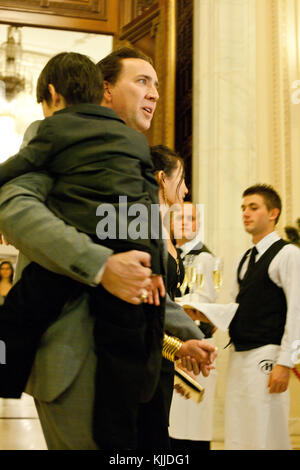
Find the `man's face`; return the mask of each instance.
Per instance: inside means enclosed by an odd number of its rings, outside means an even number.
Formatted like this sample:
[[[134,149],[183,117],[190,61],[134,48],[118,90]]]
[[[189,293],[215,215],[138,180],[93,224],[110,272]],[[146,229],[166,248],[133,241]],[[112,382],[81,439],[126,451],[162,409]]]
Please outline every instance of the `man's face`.
[[[197,217],[197,212],[196,207],[192,204],[182,204],[180,211],[174,212],[173,223],[173,229],[174,237],[186,241],[192,240],[197,234],[199,230],[200,221],[199,220],[199,214]]]
[[[264,199],[261,195],[258,194],[248,195],[249,196],[244,197],[242,205],[243,220],[245,228],[245,230],[258,240],[262,238],[269,233],[274,230],[275,224],[275,220],[278,214],[279,210],[277,209],[273,209],[269,210],[266,205]]]
[[[122,59],[122,68],[118,80],[114,85],[106,82],[105,87],[107,86],[109,93],[105,92],[105,96],[106,102],[102,103],[111,108],[121,117],[127,125],[141,132],[145,132],[150,128],[152,119],[155,111],[157,101],[159,97],[158,90],[158,81],[156,73],[150,63],[141,59],[132,58]],[[109,101],[107,101],[107,96],[109,96]]]

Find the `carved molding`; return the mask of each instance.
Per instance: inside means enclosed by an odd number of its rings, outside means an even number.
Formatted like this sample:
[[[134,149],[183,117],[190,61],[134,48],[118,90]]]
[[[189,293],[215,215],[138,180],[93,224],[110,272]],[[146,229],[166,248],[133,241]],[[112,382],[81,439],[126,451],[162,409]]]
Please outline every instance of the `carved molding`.
[[[115,45],[118,46],[127,44],[140,50],[152,58],[157,74],[159,82],[159,91],[160,97],[150,131],[147,135],[151,145],[164,144],[174,148],[174,129],[175,121],[174,116],[175,74],[175,0],[160,0],[160,2],[156,2],[144,13],[122,28],[121,33],[117,40]]]
[[[176,150],[181,154],[185,161],[186,179],[186,183],[190,191],[188,197],[191,198],[192,188],[192,155],[193,113],[192,107],[193,91],[193,22],[194,4],[193,0],[177,0],[177,11],[176,34],[177,41],[176,60],[176,121],[175,130],[176,134],[175,142]]]
[[[153,26],[153,22],[157,24],[160,20],[160,15],[159,6],[157,2],[151,9],[147,11],[147,13],[136,18],[128,24],[122,27],[121,33],[119,37],[119,41],[129,41],[133,44],[137,43],[141,38],[145,37],[151,33]]]
[[[156,0],[135,0],[135,16],[138,17],[138,16],[143,14],[153,6]]]
[[[17,0],[4,0],[0,2],[0,23],[4,23],[14,25],[41,27],[67,30],[74,31],[82,31],[115,35],[119,30],[119,8],[120,0]]]
[[[155,35],[155,65],[160,85],[159,91],[160,95],[159,105],[157,109],[157,114],[153,130],[153,140],[154,144],[164,144],[174,149],[175,109],[175,76],[176,72],[175,49],[175,0],[166,0],[161,3],[158,20],[152,24],[152,34]]]
[[[4,0],[1,4],[1,8],[8,8],[12,10],[18,10],[38,13],[55,14],[66,16],[73,16],[77,17],[102,20],[108,20],[107,13],[108,10],[107,5],[107,0],[27,0],[26,3],[22,0]]]
[[[120,0],[120,30],[126,25],[130,23],[140,16],[144,15],[151,8],[157,3],[157,0]]]

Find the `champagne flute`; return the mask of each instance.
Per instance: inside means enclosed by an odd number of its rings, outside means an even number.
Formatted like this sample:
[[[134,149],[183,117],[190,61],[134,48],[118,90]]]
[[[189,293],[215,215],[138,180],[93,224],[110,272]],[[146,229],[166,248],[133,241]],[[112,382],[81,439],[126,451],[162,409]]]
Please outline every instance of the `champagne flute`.
[[[204,275],[202,266],[197,266],[196,269],[196,282],[195,280],[196,286],[196,292],[199,293],[201,292],[204,282]]]
[[[191,264],[190,264],[186,266],[187,285],[188,285],[190,292],[189,297],[190,295],[190,301],[192,301],[192,290],[194,285],[196,281],[196,268]]]
[[[223,283],[223,262],[221,258],[215,258],[214,262],[213,275],[214,282],[214,286],[217,291],[219,291]]]
[[[185,292],[188,285],[188,281],[186,272],[186,268],[185,270],[185,273],[183,281],[179,288],[181,293],[181,296],[183,296]]]
[[[189,255],[187,255],[184,259],[183,263],[184,265],[184,269],[185,273],[183,281],[180,287],[181,296],[183,296],[185,293],[186,289],[188,286],[188,282],[187,267],[191,265],[193,260],[193,256]]]

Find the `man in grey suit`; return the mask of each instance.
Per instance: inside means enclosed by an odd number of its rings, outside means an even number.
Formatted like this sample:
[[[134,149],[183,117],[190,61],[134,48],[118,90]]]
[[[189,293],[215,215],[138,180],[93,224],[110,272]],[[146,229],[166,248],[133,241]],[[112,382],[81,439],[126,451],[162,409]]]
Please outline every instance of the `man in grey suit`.
[[[48,269],[71,277],[88,285],[102,284],[109,292],[131,303],[139,303],[144,289],[151,283],[150,257],[145,253],[132,251],[113,255],[110,249],[93,244],[88,236],[67,225],[48,210],[44,203],[53,183],[48,176],[34,173],[17,178],[3,187],[0,197],[0,227],[9,242],[21,251],[18,265],[17,276],[29,260],[35,261]],[[88,299],[86,293],[72,303],[66,305],[58,321],[51,326],[43,337],[26,391],[34,397],[46,440],[49,449],[98,449],[92,438],[92,416],[96,359],[93,347],[93,319],[88,313]],[[143,132],[149,128],[158,97],[156,73],[151,65],[140,55],[120,59],[120,68],[117,80],[113,82],[106,78],[105,96],[102,104],[115,110],[128,125]],[[191,365],[199,371],[202,363],[207,360],[206,343],[191,338],[201,339],[202,335],[181,309],[167,299],[166,331],[185,341],[177,352],[177,357],[192,356]]]

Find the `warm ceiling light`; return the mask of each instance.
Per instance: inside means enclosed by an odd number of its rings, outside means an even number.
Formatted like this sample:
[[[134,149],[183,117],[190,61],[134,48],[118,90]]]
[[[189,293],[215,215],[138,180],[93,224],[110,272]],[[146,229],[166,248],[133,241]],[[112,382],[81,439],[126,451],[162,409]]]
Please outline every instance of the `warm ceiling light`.
[[[20,28],[11,26],[8,26],[7,41],[1,45],[0,50],[1,54],[0,61],[0,82],[2,82],[1,87],[5,89],[5,97],[7,101],[10,101],[16,97],[16,95],[25,89],[25,78],[20,74],[22,54],[21,37]]]

